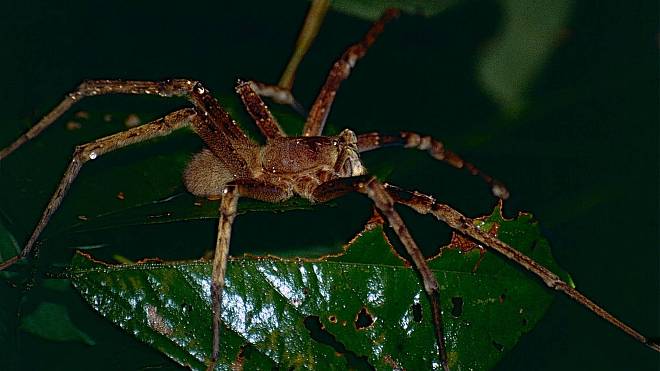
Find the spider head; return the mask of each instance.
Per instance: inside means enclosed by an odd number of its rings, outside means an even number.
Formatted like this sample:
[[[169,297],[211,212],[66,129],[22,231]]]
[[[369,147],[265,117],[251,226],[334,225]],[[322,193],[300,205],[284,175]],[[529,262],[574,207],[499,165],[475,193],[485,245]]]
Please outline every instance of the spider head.
[[[339,170],[339,177],[346,177],[362,175],[367,173],[366,169],[361,162],[357,145],[357,137],[354,132],[348,129],[344,129],[339,135],[338,138],[339,154],[335,168]]]

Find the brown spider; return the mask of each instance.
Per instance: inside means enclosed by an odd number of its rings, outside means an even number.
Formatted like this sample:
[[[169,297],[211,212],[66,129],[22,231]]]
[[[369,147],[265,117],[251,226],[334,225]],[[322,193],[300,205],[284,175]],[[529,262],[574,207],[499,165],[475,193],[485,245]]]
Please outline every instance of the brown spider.
[[[381,183],[368,174],[360,159],[360,153],[392,145],[425,150],[435,158],[479,176],[490,186],[494,195],[503,199],[509,196],[503,185],[444,147],[442,143],[430,137],[404,131],[394,135],[387,135],[376,132],[358,135],[346,128],[337,136],[322,136],[323,127],[341,82],[347,78],[358,59],[362,58],[381,32],[386,22],[399,13],[392,9],[374,24],[361,41],[349,47],[333,66],[309,113],[301,137],[287,137],[258,95],[271,96],[279,101],[296,105],[289,91],[253,82],[239,82],[236,91],[267,141],[263,147],[249,139],[239,128],[220,104],[200,82],[178,79],[160,82],[138,81],[96,80],[84,82],[26,133],[0,153],[0,161],[50,125],[75,103],[84,97],[116,93],[158,95],[164,97],[186,97],[194,107],[179,110],[146,124],[77,147],[67,170],[27,243],[19,255],[0,263],[0,271],[32,253],[41,233],[60,204],[83,164],[119,148],[171,133],[189,125],[200,136],[208,148],[194,156],[184,173],[184,185],[194,195],[212,198],[221,197],[216,247],[212,270],[213,348],[209,367],[213,367],[219,353],[221,300],[232,225],[236,215],[238,199],[244,197],[270,202],[280,202],[297,195],[314,202],[324,202],[354,191],[366,194],[385,217],[405,248],[420,275],[431,304],[437,345],[442,368],[448,369],[439,299],[438,283],[400,216],[394,209],[395,202],[403,204],[422,214],[431,214],[454,229],[492,248],[541,278],[551,288],[563,292],[641,342],[660,352],[660,347],[620,321],[592,302],[553,273],[489,234],[478,229],[471,220],[447,205],[438,203],[430,196]]]

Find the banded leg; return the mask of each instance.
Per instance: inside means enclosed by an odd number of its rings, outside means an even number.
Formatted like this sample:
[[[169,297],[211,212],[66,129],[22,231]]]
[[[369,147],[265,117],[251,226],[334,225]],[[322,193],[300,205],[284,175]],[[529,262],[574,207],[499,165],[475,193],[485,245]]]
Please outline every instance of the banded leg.
[[[114,150],[157,137],[164,136],[191,124],[198,125],[201,120],[194,109],[188,108],[176,111],[149,123],[78,146],[75,150],[72,159],[57,188],[50,200],[31,236],[26,245],[18,255],[0,264],[0,270],[7,268],[19,260],[30,255],[38,238],[54,213],[59,207],[68,190],[84,164]]]
[[[360,42],[349,47],[339,59],[334,64],[330,71],[322,88],[311,109],[306,121],[303,131],[303,136],[318,136],[322,134],[325,123],[336,94],[342,81],[348,78],[358,59],[362,58],[366,53],[369,47],[374,43],[376,39],[383,31],[385,23],[398,16],[399,11],[394,9],[389,9],[385,13],[369,30]]]
[[[660,344],[642,335],[596,304],[577,290],[565,282],[555,274],[509,245],[501,241],[494,236],[477,228],[472,219],[466,217],[448,205],[437,203],[433,197],[416,192],[407,191],[392,185],[385,184],[385,189],[396,202],[410,207],[421,214],[431,214],[439,220],[444,222],[452,228],[480,242],[521,266],[541,279],[550,288],[562,292],[566,295],[635,339],[660,353]]]
[[[424,256],[412,237],[405,224],[394,208],[394,200],[381,183],[371,176],[359,176],[357,177],[336,179],[322,184],[313,192],[314,199],[318,201],[326,201],[338,197],[351,191],[355,191],[366,194],[374,203],[378,209],[386,218],[388,222],[406,249],[422,279],[425,291],[430,300],[436,340],[441,364],[444,370],[448,371],[447,357],[443,329],[442,313],[440,305],[439,286],[436,278],[428,265]]]
[[[182,79],[174,79],[159,82],[151,81],[94,80],[84,81],[74,91],[70,93],[54,108],[25,133],[7,147],[0,151],[0,161],[6,157],[23,144],[37,136],[70,108],[75,103],[86,97],[111,94],[156,95],[163,97],[183,97],[192,102],[199,112],[211,117],[210,123],[216,127],[212,130],[224,134],[215,141],[221,141],[222,148],[230,148],[235,143],[249,144],[249,140],[218,102],[199,82]],[[233,167],[244,165],[237,162],[232,164]]]
[[[214,369],[219,356],[220,346],[220,334],[222,305],[222,294],[224,289],[227,260],[230,243],[232,225],[236,215],[239,197],[246,197],[268,202],[279,202],[291,197],[291,193],[271,184],[251,179],[232,181],[223,190],[223,195],[221,201],[215,252],[212,267],[211,295],[212,309],[212,329],[213,335],[212,356],[207,369],[210,370]]]
[[[412,148],[426,151],[434,158],[444,162],[458,169],[464,169],[472,175],[481,177],[491,188],[491,192],[495,196],[502,199],[507,199],[510,195],[504,184],[485,173],[471,163],[464,160],[457,154],[445,148],[443,143],[431,137],[408,131],[403,131],[396,134],[383,134],[376,132],[362,134],[358,136],[358,148],[360,153],[391,146],[401,146],[405,148]]]

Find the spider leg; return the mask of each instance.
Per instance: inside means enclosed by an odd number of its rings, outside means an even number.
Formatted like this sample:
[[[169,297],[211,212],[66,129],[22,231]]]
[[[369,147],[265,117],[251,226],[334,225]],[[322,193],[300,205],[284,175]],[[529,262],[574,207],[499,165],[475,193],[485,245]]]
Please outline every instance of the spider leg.
[[[445,148],[443,143],[431,137],[408,131],[403,131],[396,134],[385,134],[374,132],[362,134],[358,136],[358,148],[360,153],[391,146],[399,146],[427,151],[434,158],[444,162],[458,169],[464,169],[472,175],[480,177],[489,185],[494,196],[503,199],[509,198],[509,193],[504,184],[485,173],[471,163],[464,160],[457,154]]]
[[[412,237],[401,217],[394,208],[394,200],[381,183],[371,176],[363,176],[335,179],[322,184],[317,187],[313,194],[315,200],[321,202],[335,198],[352,191],[356,191],[367,195],[384,216],[406,249],[422,279],[425,291],[430,300],[436,340],[440,358],[440,362],[444,370],[448,371],[447,356],[442,321],[442,313],[440,305],[439,285],[436,278],[428,265],[424,256]]]
[[[256,84],[252,81],[246,82],[239,81],[236,90],[240,97],[249,114],[253,119],[264,136],[269,140],[287,136],[275,118],[268,109],[257,93],[255,88]]]
[[[173,79],[159,82],[153,81],[92,80],[81,83],[74,91],[70,93],[54,108],[25,133],[8,146],[0,151],[0,161],[6,157],[23,144],[38,135],[69,109],[75,103],[86,97],[110,94],[157,95],[164,97],[183,97],[188,99],[200,112],[210,116],[213,123],[218,127],[213,130],[223,134],[232,143],[249,145],[251,141],[245,135],[218,102],[199,82],[183,79]]]
[[[361,41],[349,47],[338,60],[334,63],[318,96],[313,104],[305,124],[303,131],[303,136],[317,136],[321,135],[328,115],[336,94],[342,81],[348,78],[356,62],[365,55],[368,49],[375,41],[378,36],[383,31],[385,23],[398,16],[399,11],[394,9],[389,9],[379,20],[375,22],[366,34]]]
[[[430,214],[447,224],[452,228],[480,242],[521,266],[541,279],[550,288],[562,292],[569,297],[640,342],[655,350],[660,352],[660,344],[642,335],[596,304],[573,287],[549,270],[492,235],[479,229],[474,223],[472,219],[466,217],[446,204],[437,203],[433,197],[416,192],[407,191],[389,184],[384,184],[385,189],[395,202],[403,204],[410,207],[421,214]]]
[[[290,198],[292,193],[269,183],[251,179],[240,179],[229,183],[223,190],[223,195],[220,204],[220,214],[219,218],[215,252],[212,267],[211,297],[213,318],[212,322],[213,336],[212,355],[210,363],[207,369],[210,370],[214,368],[219,356],[220,344],[220,331],[222,304],[222,294],[224,289],[226,268],[231,235],[231,228],[237,212],[238,198],[246,197],[268,202],[278,202]]]
[[[88,161],[93,160],[107,153],[126,146],[169,134],[178,129],[188,126],[192,123],[194,125],[201,121],[195,110],[191,108],[187,108],[176,111],[149,123],[81,145],[77,146],[68,167],[42,215],[30,238],[20,254],[0,264],[0,270],[4,269],[30,254],[38,238],[54,213],[59,207],[68,190],[84,164]]]
[[[308,113],[302,104],[296,100],[291,91],[290,88],[281,87],[276,85],[272,85],[260,82],[250,81],[252,89],[260,96],[270,98],[276,103],[288,105],[301,116],[306,117]]]

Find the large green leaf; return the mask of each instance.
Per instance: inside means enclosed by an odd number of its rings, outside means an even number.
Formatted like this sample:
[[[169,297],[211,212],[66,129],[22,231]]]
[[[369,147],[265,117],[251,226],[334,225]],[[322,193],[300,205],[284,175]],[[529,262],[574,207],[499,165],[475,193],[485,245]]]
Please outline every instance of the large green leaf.
[[[261,370],[275,365],[287,368],[341,368],[371,365],[377,369],[400,367],[408,369],[428,369],[437,367],[438,361],[428,303],[417,275],[395,252],[385,236],[381,222],[373,220],[341,253],[316,259],[243,256],[231,260],[228,267],[223,309],[224,324],[220,362],[223,369],[237,362],[251,362]],[[210,325],[210,263],[205,261],[159,262],[149,261],[128,265],[107,265],[80,254],[74,258],[70,272],[71,279],[86,300],[103,315],[140,339],[154,346],[178,362],[194,369],[202,369],[210,351],[211,338]],[[523,332],[529,331],[541,317],[551,301],[552,295],[540,282],[492,253],[486,253],[455,236],[454,241],[463,241],[446,247],[429,263],[440,281],[450,364],[455,369],[489,369],[513,346]],[[497,208],[492,215],[477,222],[485,230],[497,230],[498,236],[563,275],[551,258],[547,242],[539,234],[538,226],[529,215],[521,215],[515,220],[503,220]]]

